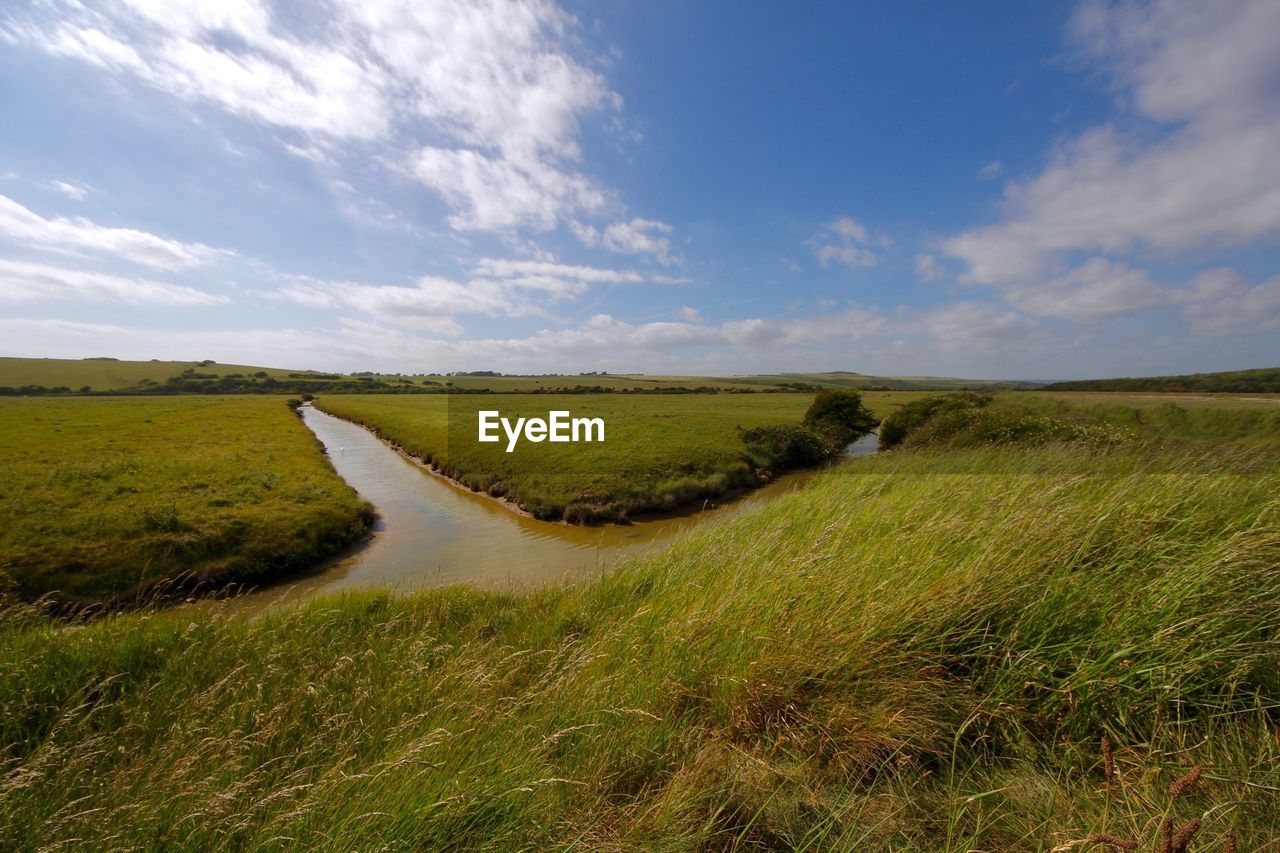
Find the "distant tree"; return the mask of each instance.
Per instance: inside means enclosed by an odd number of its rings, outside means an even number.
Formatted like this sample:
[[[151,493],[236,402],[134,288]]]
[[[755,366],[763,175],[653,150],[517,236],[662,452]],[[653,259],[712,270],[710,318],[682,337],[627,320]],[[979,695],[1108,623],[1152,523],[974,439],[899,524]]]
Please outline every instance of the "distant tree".
[[[818,393],[805,415],[804,424],[818,432],[835,444],[843,446],[873,431],[879,424],[879,419],[867,409],[858,391],[846,389],[826,389]]]

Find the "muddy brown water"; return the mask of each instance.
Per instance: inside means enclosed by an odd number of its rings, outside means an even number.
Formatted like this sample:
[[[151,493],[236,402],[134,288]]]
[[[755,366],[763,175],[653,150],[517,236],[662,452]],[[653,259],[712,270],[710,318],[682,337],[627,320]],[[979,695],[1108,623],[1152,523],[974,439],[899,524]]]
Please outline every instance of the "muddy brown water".
[[[517,591],[557,581],[574,580],[600,574],[621,559],[659,547],[692,528],[725,519],[802,486],[815,472],[790,473],[744,496],[687,515],[628,524],[588,527],[540,521],[518,515],[494,500],[459,487],[400,454],[366,429],[305,405],[300,416],[322,443],[338,474],[377,509],[379,516],[372,536],[360,546],[309,575],[282,584],[244,593],[233,599],[204,606],[253,613],[297,603],[319,594],[351,589],[388,589],[398,592],[462,583],[492,590]],[[859,456],[876,450],[874,434],[850,446],[847,456]]]

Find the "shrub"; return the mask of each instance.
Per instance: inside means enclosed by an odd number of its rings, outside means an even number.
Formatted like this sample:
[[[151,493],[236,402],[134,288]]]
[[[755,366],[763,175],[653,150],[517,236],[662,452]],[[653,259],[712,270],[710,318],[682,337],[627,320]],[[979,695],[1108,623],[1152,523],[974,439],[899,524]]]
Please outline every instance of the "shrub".
[[[804,424],[820,434],[832,443],[842,447],[854,440],[873,431],[880,422],[866,407],[857,391],[845,389],[828,389],[819,392],[804,417]]]
[[[760,426],[748,429],[739,428],[739,433],[749,452],[765,463],[764,467],[782,470],[816,465],[837,454],[841,447],[829,441],[810,426],[796,424]]]
[[[1100,424],[1089,424],[1022,411],[999,409],[955,408],[937,413],[924,424],[910,433],[902,443],[902,447],[942,446],[956,448],[1014,444],[1035,445],[1053,442],[1069,442],[1103,446],[1119,443],[1129,438],[1128,432]]]
[[[881,422],[879,436],[881,448],[891,448],[900,444],[914,431],[918,429],[938,414],[945,412],[973,410],[987,406],[991,400],[990,396],[967,392],[957,392],[923,398],[910,402],[888,416]]]

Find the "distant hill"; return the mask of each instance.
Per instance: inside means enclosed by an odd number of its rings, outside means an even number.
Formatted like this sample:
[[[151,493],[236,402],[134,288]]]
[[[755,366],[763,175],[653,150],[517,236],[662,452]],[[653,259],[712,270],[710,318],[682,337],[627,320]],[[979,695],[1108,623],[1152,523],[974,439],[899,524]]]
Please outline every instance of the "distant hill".
[[[1132,391],[1250,393],[1280,393],[1280,368],[1262,368],[1247,370],[1162,376],[1072,381],[1052,383],[1043,388],[1049,391]]]
[[[992,390],[1002,388],[1025,389],[1041,387],[1042,383],[1014,380],[982,380],[926,376],[875,376],[846,371],[830,371],[819,373],[787,373],[768,375],[734,376],[733,381],[751,384],[770,384],[783,385],[801,383],[825,387],[838,387],[858,389],[910,390]]]
[[[815,391],[824,388],[850,388],[868,390],[948,390],[1040,387],[1034,382],[959,379],[944,377],[873,376],[847,371],[721,377],[600,373],[569,375],[514,375],[485,370],[447,374],[385,374],[366,372],[342,374],[198,361],[126,361],[109,358],[65,359],[0,357],[0,397],[56,394],[179,394],[202,393],[234,394],[257,393],[286,394],[319,393],[481,393],[488,392],[569,393],[630,392],[648,393],[705,392]]]
[[[0,396],[59,394],[110,394],[253,393],[293,394],[321,391],[355,391],[400,389],[410,380],[345,376],[337,374],[219,363],[209,360],[194,362],[170,361],[127,361],[108,358],[52,359],[0,357]]]

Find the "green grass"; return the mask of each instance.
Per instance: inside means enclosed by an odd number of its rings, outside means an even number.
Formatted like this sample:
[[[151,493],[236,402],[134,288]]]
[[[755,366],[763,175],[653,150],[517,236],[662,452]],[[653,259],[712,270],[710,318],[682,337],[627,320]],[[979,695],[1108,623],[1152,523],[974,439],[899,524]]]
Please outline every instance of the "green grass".
[[[1179,395],[1158,395],[1033,393],[1000,395],[995,401],[998,407],[1025,409],[1053,417],[1067,416],[1163,441],[1250,445],[1274,445],[1280,442],[1280,398],[1242,398],[1230,395],[1213,397],[1191,398]]]
[[[1109,450],[1080,446],[894,452],[829,471],[803,490],[689,536],[592,584],[510,597],[449,588],[402,598],[373,594],[335,598],[250,622],[203,612],[115,616],[73,629],[14,614],[0,630],[0,846],[200,849],[617,849],[1080,850],[1090,834],[1107,832],[1154,848],[1164,818],[1206,820],[1192,849],[1221,850],[1227,829],[1238,831],[1242,850],[1277,850],[1280,747],[1276,723],[1280,684],[1280,462],[1273,451],[1125,447]],[[1205,767],[1202,783],[1174,801],[1168,786],[1194,763]],[[1115,743],[1117,776],[1106,782],[1097,742],[1105,734]]]
[[[199,362],[153,361],[124,361],[113,359],[48,359],[0,357],[0,385],[16,388],[27,385],[37,385],[49,388],[64,386],[76,390],[88,385],[93,391],[126,390],[136,389],[148,380],[154,383],[160,383],[187,370],[216,375],[241,374],[247,376],[262,372],[278,379],[287,378],[292,371],[283,369]]]
[[[574,521],[617,520],[645,512],[670,510],[755,484],[759,462],[749,459],[736,427],[800,422],[813,397],[807,394],[693,395],[494,395],[441,396],[329,395],[316,401],[323,410],[368,426],[472,489],[504,495],[539,518],[568,518]],[[499,410],[504,417],[545,416],[549,410],[568,410],[576,416],[601,417],[606,421],[605,443],[520,443],[514,453],[505,453],[506,443],[482,444],[476,440],[477,410]],[[912,397],[911,393],[870,392],[865,401],[880,415]]]
[[[0,399],[0,572],[29,600],[45,594],[69,604],[142,598],[157,584],[212,586],[235,580],[266,580],[309,565],[362,535],[371,512],[333,471],[315,438],[279,398],[134,398]]]

